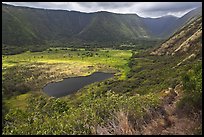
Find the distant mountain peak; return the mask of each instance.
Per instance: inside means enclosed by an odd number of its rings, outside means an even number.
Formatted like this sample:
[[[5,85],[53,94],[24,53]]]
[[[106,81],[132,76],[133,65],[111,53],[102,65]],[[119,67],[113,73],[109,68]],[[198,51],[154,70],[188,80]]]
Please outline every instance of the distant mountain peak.
[[[173,15],[166,15],[161,17],[168,18],[180,18]]]
[[[105,41],[106,42],[130,41],[134,42],[138,39],[148,38],[149,39],[159,38],[163,39],[168,37],[173,34],[176,30],[180,29],[188,21],[193,17],[197,18],[197,13],[201,12],[195,12],[196,10],[191,11],[182,18],[178,18],[174,16],[170,15],[165,16],[157,18],[145,18],[141,17],[136,14],[128,14],[114,13],[106,11],[100,11],[88,13],[77,11],[59,10],[34,8],[19,6],[15,6],[7,4],[2,3],[2,34],[3,44],[18,45],[27,44],[45,41],[63,41],[68,42],[73,40],[97,42]]]

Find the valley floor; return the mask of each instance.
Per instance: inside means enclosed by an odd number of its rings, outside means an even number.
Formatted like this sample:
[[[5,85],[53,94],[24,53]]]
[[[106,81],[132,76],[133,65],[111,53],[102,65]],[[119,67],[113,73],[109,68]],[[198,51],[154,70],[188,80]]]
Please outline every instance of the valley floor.
[[[92,50],[60,48],[54,48],[41,52],[27,52],[15,55],[3,56],[2,72],[3,113],[3,134],[52,134],[56,135],[60,134],[172,134],[201,134],[202,126],[200,112],[196,111],[188,115],[186,109],[180,109],[179,105],[185,107],[185,103],[181,103],[185,94],[185,82],[182,81],[182,75],[192,69],[192,66],[202,63],[196,61],[179,66],[175,68],[178,63],[182,61],[186,56],[175,58],[160,56],[156,57],[147,55],[147,53],[140,51],[105,49],[96,49]],[[111,72],[116,72],[115,77],[101,82],[97,82],[85,87],[72,95],[59,98],[50,97],[43,93],[42,88],[45,84],[54,81],[58,81],[65,77],[86,76],[96,71]]]
[[[85,76],[97,71],[106,72],[112,72],[116,73],[115,77],[119,79],[126,79],[126,75],[130,69],[127,64],[132,54],[130,50],[117,50],[102,48],[104,49],[97,49],[93,51],[88,50],[81,48],[82,49],[64,48],[51,48],[41,52],[32,52],[28,51],[20,54],[12,55],[3,55],[2,58],[2,81],[3,85],[2,89],[3,97],[3,112],[5,115],[10,111],[18,109],[24,111],[28,109],[29,103],[29,99],[33,98],[34,95],[37,99],[41,96],[47,98],[51,98],[42,91],[43,86],[53,81],[59,81],[63,79],[63,78],[81,76]]]

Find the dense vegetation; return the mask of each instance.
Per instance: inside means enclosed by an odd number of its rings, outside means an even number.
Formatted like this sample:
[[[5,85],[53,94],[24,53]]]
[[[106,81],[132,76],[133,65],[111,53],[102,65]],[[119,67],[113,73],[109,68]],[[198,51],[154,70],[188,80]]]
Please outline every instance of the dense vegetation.
[[[128,113],[134,115],[135,118],[139,117],[144,111],[143,107],[153,106],[153,104],[157,105],[157,101],[155,95],[150,94],[141,98],[136,96],[132,97],[128,97],[125,95],[119,95],[112,92],[108,92],[103,95],[97,95],[97,92],[89,89],[88,91],[80,101],[76,102],[73,100],[67,99],[65,100],[53,98],[48,99],[42,96],[31,96],[28,105],[29,105],[28,109],[24,110],[16,109],[11,109],[5,118],[5,122],[6,122],[3,133],[6,134],[51,134],[55,135],[60,134],[60,135],[67,134],[94,134],[95,127],[98,125],[105,125],[108,119],[114,119],[114,114],[119,111],[123,111]]]
[[[33,135],[52,134],[56,135],[79,134],[173,134],[202,134],[202,53],[202,17],[196,18],[200,13],[200,9],[195,10],[178,19],[175,29],[182,28],[173,35],[164,41],[157,39],[144,38],[150,35],[161,35],[164,33],[158,31],[154,28],[156,19],[148,23],[149,18],[143,20],[147,26],[143,25],[141,18],[136,15],[123,15],[106,12],[100,12],[89,14],[71,11],[57,11],[17,7],[2,4],[3,23],[2,74],[2,126],[3,134],[16,135],[20,134]],[[100,82],[96,82],[86,86],[73,94],[59,98],[50,97],[41,90],[47,83],[59,81],[66,77],[87,76],[96,71],[109,72],[115,72],[114,77]],[[175,17],[159,18],[162,28],[166,21]],[[182,27],[192,16],[194,20],[189,21],[188,24]],[[146,27],[154,30],[147,30]],[[110,42],[104,43],[107,39]],[[72,29],[73,25],[77,28]],[[15,32],[11,31],[16,28]]]
[[[87,50],[94,50],[97,48],[108,48],[126,50],[142,50],[150,48],[155,46],[162,42],[163,41],[158,39],[153,40],[149,39],[138,39],[137,41],[131,42],[122,42],[124,43],[118,42],[114,42],[102,44],[94,42],[90,43],[80,43],[76,42],[62,43],[55,42],[47,44],[43,44],[37,45],[39,44],[33,45],[21,45],[17,46],[13,45],[14,46],[3,44],[2,49],[2,54],[5,55],[13,55],[22,53],[26,51],[37,52],[44,51],[48,49],[49,48],[54,48],[59,47],[76,49],[79,48],[83,48]]]
[[[21,54],[14,55],[8,56],[2,56],[3,64],[3,90],[3,94],[12,95],[17,93],[16,91],[23,93],[27,92],[31,90],[39,90],[46,84],[51,81],[59,80],[66,77],[70,77],[84,75],[88,75],[96,71],[109,71],[109,72],[113,71],[117,72],[121,79],[125,79],[128,72],[130,68],[125,64],[128,64],[129,57],[131,56],[131,51],[114,50],[104,49],[87,50],[83,49],[63,48],[51,48],[42,52],[32,52],[28,51]]]
[[[203,63],[199,62],[197,64],[193,66],[194,67],[187,72],[188,73],[183,74],[182,81],[183,79],[184,89],[184,96],[182,100],[179,105],[181,105],[178,107],[184,107],[182,108],[186,110],[186,112],[191,113],[195,111],[200,111],[202,108],[202,64]]]
[[[132,56],[128,65],[130,68],[129,73],[125,73],[128,79],[119,79],[117,77],[101,82],[94,83],[80,90],[80,91],[73,95],[61,98],[57,98],[49,97],[41,92],[37,92],[40,88],[32,88],[36,85],[31,83],[34,86],[26,91],[31,91],[16,97],[14,96],[4,100],[4,107],[3,134],[94,134],[98,133],[97,127],[107,126],[110,121],[119,122],[120,117],[119,113],[125,113],[134,124],[134,129],[139,127],[137,119],[140,119],[146,115],[146,111],[151,108],[157,108],[161,102],[158,97],[162,95],[160,91],[169,87],[173,88],[183,80],[182,74],[191,68],[193,62],[190,64],[186,63],[186,64],[177,68],[172,68],[182,60],[186,56],[173,58],[170,56],[150,56],[145,52],[136,52],[132,51]],[[41,69],[35,69],[30,73],[29,67],[25,67],[25,65],[31,66],[32,62],[43,62],[50,63],[54,61],[67,62],[65,63],[76,61],[77,59],[81,60],[84,55],[84,61],[101,61],[106,58],[108,61],[109,55],[113,61],[115,56],[118,61],[115,65],[111,61],[109,65],[116,67],[120,61],[122,69],[127,62],[123,64],[121,57],[128,57],[130,53],[126,51],[102,50],[91,51],[83,50],[71,51],[65,48],[66,50],[53,49],[42,52],[31,53],[27,52],[22,54],[10,56],[3,56],[3,67],[7,69],[3,73],[3,81],[5,86],[8,81],[10,83],[15,82],[15,76],[18,80],[19,77],[14,74],[14,78],[8,80],[9,74],[12,74],[13,69],[21,71],[21,73],[15,73],[23,75],[23,77],[27,79],[30,77],[28,73],[33,74],[36,82],[41,83],[39,78],[35,77],[37,71],[39,74]],[[199,94],[195,99],[200,102],[200,98],[197,98],[201,93],[200,84],[202,76],[201,75],[201,67],[198,67],[196,73],[196,77],[190,75],[191,79],[184,80],[185,85],[193,84],[196,80],[199,84],[193,88],[197,90],[194,92]],[[64,53],[69,54],[69,60],[63,57]],[[46,65],[44,64],[38,64],[34,64],[44,69],[41,65]],[[87,55],[84,53],[93,53],[93,55]],[[12,91],[5,88],[7,87],[6,85],[4,90]],[[96,53],[101,57],[97,58]],[[14,86],[14,90],[19,89]],[[19,86],[20,90],[24,86]],[[8,95],[5,91],[4,96]],[[22,72],[23,68],[26,73]],[[182,104],[179,106],[183,106],[186,104]],[[18,102],[22,103],[15,105]],[[19,81],[18,81],[18,83],[24,83]],[[88,57],[94,55],[94,57]],[[107,64],[109,63],[104,60]],[[41,75],[44,74],[42,71]],[[16,64],[17,61],[19,65]]]
[[[154,19],[152,18],[146,18],[140,17],[136,14],[117,14],[103,11],[99,12],[91,13],[86,13],[73,11],[57,10],[37,9],[33,8],[21,7],[4,4],[2,4],[2,43],[8,46],[21,46],[25,47],[31,45],[36,48],[36,45],[46,45],[52,43],[62,43],[66,45],[70,45],[70,43],[75,43],[74,45],[82,44],[87,43],[103,43],[104,47],[108,42],[111,46],[115,43],[120,43],[124,42],[126,45],[130,42],[136,42],[139,40],[164,39],[171,35],[193,17],[200,16],[201,14],[201,8],[196,9],[183,16],[182,18],[177,19],[176,17],[166,16],[159,18]]]

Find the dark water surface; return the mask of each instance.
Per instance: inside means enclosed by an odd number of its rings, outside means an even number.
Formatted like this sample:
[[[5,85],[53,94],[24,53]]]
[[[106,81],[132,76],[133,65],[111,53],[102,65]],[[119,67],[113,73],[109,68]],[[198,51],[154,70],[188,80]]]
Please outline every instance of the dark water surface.
[[[88,76],[84,76],[69,78],[63,79],[63,81],[48,83],[43,89],[44,92],[50,96],[59,97],[65,96],[73,93],[85,86],[95,82],[97,82],[113,77],[114,75],[113,73],[95,72],[94,73]]]

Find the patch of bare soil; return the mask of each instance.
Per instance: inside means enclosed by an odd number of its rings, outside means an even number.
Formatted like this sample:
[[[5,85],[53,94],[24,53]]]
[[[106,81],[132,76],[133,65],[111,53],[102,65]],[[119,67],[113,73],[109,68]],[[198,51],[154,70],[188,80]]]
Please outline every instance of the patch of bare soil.
[[[199,125],[201,118],[196,115],[192,115],[191,117],[184,115],[186,114],[181,114],[180,110],[177,109],[176,105],[178,101],[182,98],[182,93],[183,89],[181,83],[174,88],[175,89],[170,88],[161,92],[162,94],[162,103],[159,107],[151,109],[146,110],[147,113],[148,114],[141,119],[138,119],[134,121],[130,120],[129,115],[123,112],[118,112],[116,115],[117,119],[109,122],[106,126],[97,126],[95,134],[99,134],[103,135],[106,134],[120,134],[141,135],[190,135],[194,134],[195,130],[195,128]]]
[[[195,127],[198,125],[199,121],[198,117],[195,115],[191,117],[187,116],[179,111],[176,106],[177,102],[181,99],[183,90],[181,85],[182,84],[178,85],[173,89],[169,88],[168,90],[162,91],[167,94],[163,97],[163,104],[153,113],[157,112],[157,116],[152,119],[149,123],[144,126],[143,127],[142,134],[147,135],[153,135],[151,134],[158,135],[189,135],[194,134]]]

